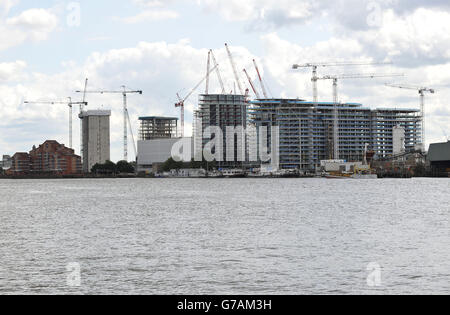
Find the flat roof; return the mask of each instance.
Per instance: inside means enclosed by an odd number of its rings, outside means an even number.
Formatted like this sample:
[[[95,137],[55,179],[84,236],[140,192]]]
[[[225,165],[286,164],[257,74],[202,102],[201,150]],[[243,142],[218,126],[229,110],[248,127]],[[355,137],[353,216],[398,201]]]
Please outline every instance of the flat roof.
[[[173,117],[169,117],[153,116],[147,116],[143,117],[139,117],[139,120],[179,120],[179,118]]]
[[[85,111],[82,113],[82,117],[97,116],[111,116],[111,110],[87,110],[89,111]]]
[[[431,144],[429,149],[428,156],[429,161],[434,162],[450,161],[450,141],[449,141],[445,143],[439,143]]]
[[[421,111],[419,109],[401,108],[378,108],[372,109],[368,107],[363,107],[363,104],[359,103],[347,102],[349,103],[338,103],[338,107],[342,109],[352,109],[352,108],[361,110],[380,111],[378,112],[388,111],[392,112],[413,113],[417,113]],[[249,103],[257,104],[288,103],[303,105],[313,105],[316,103],[299,99],[257,99],[259,100],[254,100]],[[334,106],[334,102],[318,102],[318,107],[325,107]]]

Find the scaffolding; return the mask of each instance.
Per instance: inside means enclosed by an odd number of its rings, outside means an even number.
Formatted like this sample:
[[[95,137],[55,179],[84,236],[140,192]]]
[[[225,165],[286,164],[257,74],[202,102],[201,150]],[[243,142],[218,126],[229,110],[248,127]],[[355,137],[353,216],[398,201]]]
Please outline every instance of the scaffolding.
[[[144,141],[159,139],[168,139],[175,138],[179,137],[180,132],[178,129],[178,118],[166,117],[159,117],[154,116],[150,117],[139,117],[140,123],[139,136],[139,140]]]
[[[238,156],[243,150],[247,157],[246,142],[246,136],[245,132],[248,122],[247,110],[248,104],[244,95],[212,94],[199,96],[199,108],[195,115],[196,119],[196,138],[199,139],[200,134],[204,134],[205,129],[209,127],[220,127],[223,133],[223,146],[222,150],[223,156],[222,161],[217,161],[218,168],[244,168],[244,162],[239,160]],[[237,132],[236,137],[233,141],[227,143],[226,138],[227,127],[243,127],[241,132]],[[234,145],[234,161],[227,161],[227,146]],[[217,136],[213,134],[210,139],[202,138],[202,148]],[[215,151],[211,153],[215,154]]]
[[[334,103],[316,103],[295,99],[254,100],[249,115],[250,121],[258,127],[263,126],[267,127],[278,126],[280,130],[280,169],[296,169],[313,171],[320,165],[320,161],[330,159],[334,150],[333,146],[334,130],[333,126],[334,116]],[[421,139],[421,129],[420,125],[421,119],[419,110],[402,109],[382,109],[372,110],[364,107],[360,104],[348,103],[338,105],[339,143],[339,158],[348,161],[362,161],[366,144],[381,157],[393,154],[393,128],[399,125],[405,129],[405,145],[407,149],[414,149]]]

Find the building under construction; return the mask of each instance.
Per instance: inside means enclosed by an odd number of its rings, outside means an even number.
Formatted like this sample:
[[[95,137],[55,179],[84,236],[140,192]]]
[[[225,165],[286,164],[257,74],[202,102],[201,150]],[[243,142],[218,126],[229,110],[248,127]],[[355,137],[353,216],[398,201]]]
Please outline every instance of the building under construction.
[[[247,123],[248,104],[244,95],[218,94],[199,95],[199,108],[194,114],[194,126],[193,126],[195,153],[199,147],[204,148],[209,142],[214,140],[217,136],[215,133],[210,136],[204,135],[208,127],[220,127],[223,139],[219,140],[218,143],[222,143],[222,148],[220,153],[222,161],[217,161],[218,168],[242,168],[246,156],[245,139],[245,127]],[[244,126],[241,130],[236,129],[236,133],[232,140],[227,141],[227,127],[241,127]],[[213,148],[212,155],[217,153],[218,148]],[[227,150],[233,150],[232,154],[227,154]],[[240,157],[245,157],[243,162]]]
[[[334,103],[316,103],[295,99],[263,99],[250,102],[252,106],[249,110],[250,122],[257,126],[278,126],[280,130],[279,168],[286,169],[313,170],[320,165],[320,161],[332,159],[334,150]],[[394,146],[393,133],[395,127],[402,127],[405,131],[405,150],[413,150],[421,141],[421,118],[419,110],[403,109],[379,109],[373,110],[364,107],[360,104],[348,103],[338,105],[339,145],[339,158],[348,161],[362,161],[366,145],[380,157],[384,157],[393,154]],[[271,143],[267,143],[269,148]]]
[[[139,173],[158,173],[162,164],[172,157],[172,148],[180,139],[181,130],[178,130],[178,118],[168,117],[151,116],[149,117],[140,117],[139,139],[138,144],[137,169]]]
[[[178,134],[178,118],[166,117],[162,117],[153,116],[149,117],[139,117],[140,124],[139,135],[139,140],[143,141],[159,139],[165,139],[176,138]]]

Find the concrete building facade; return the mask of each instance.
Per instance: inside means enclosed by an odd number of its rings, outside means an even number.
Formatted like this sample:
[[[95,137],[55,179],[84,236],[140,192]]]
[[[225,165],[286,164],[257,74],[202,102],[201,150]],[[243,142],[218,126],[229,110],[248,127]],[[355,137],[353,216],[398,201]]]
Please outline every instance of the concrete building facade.
[[[247,156],[246,139],[245,129],[248,122],[248,103],[245,96],[241,95],[233,95],[212,94],[208,95],[199,95],[199,108],[194,114],[194,144],[196,148],[203,148],[212,141],[219,140],[215,143],[222,143],[221,152],[217,152],[218,148],[213,148],[212,153],[220,155],[222,161],[217,161],[217,167],[225,169],[242,168]],[[215,134],[208,135],[207,130],[210,127],[219,127],[222,132],[222,139],[216,139],[217,135]],[[241,130],[235,129],[234,136],[227,136],[227,128],[239,128],[243,127]]]
[[[83,154],[83,172],[89,173],[94,165],[98,163],[104,163],[108,160],[110,160],[110,121],[111,111],[107,110],[92,110],[81,113],[80,117],[82,120]]]
[[[159,139],[168,139],[177,138],[178,132],[178,118],[166,117],[151,116],[149,117],[139,117],[140,124],[139,133],[139,140],[143,141]]]
[[[169,159],[172,155],[172,147],[182,138],[174,138],[170,139],[165,139],[143,140],[138,141],[138,147],[137,170],[139,172],[154,173],[158,172],[158,167]],[[192,138],[184,138],[184,140],[192,145]]]
[[[279,167],[283,169],[315,170],[320,165],[320,160],[329,160],[333,157],[334,119],[334,103],[314,103],[296,99],[264,99],[251,102],[252,106],[249,111],[250,122],[257,126],[278,126],[280,130]],[[405,150],[413,150],[420,141],[421,137],[421,119],[419,110],[399,109],[381,109],[373,110],[364,107],[360,104],[347,103],[338,105],[339,129],[339,159],[347,161],[363,161],[366,144],[379,156],[383,157],[394,154],[394,146],[393,133],[394,127],[399,126],[405,130]]]
[[[159,166],[172,157],[172,149],[178,141],[182,140],[179,136],[180,133],[178,129],[178,118],[170,117],[151,116],[147,117],[140,117],[139,139],[138,144],[137,171],[140,173],[155,173],[159,172]],[[188,143],[192,143],[191,138],[185,138],[184,140]]]
[[[405,144],[406,136],[405,129],[402,127],[398,125],[393,128],[393,155],[396,155],[401,154],[406,152],[406,142]]]

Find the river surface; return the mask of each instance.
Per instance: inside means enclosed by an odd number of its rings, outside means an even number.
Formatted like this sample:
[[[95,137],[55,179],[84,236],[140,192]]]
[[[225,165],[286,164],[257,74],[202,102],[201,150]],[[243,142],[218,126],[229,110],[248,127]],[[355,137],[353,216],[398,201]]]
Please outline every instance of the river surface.
[[[100,180],[0,180],[0,294],[450,294],[450,179],[373,180],[279,179],[107,179]]]

